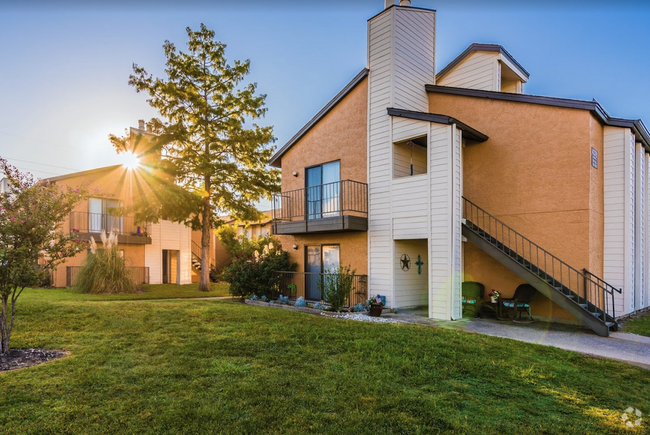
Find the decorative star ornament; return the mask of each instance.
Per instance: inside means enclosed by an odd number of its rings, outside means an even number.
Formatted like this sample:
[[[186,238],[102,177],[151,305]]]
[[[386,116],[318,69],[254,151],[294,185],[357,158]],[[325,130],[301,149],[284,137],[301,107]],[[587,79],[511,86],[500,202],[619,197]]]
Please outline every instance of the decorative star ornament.
[[[409,258],[408,254],[403,254],[401,257],[400,261],[401,267],[402,270],[407,271],[410,269],[410,262],[411,264],[410,257]]]

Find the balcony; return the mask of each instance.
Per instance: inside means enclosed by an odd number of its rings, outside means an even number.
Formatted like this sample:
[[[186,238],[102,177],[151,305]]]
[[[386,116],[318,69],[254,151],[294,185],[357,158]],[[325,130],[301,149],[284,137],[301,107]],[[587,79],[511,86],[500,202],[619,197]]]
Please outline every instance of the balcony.
[[[118,234],[118,243],[125,244],[151,244],[152,240],[147,234],[147,229],[145,224],[140,224],[136,222],[133,216],[114,216],[104,213],[71,212],[70,217],[70,232],[77,234],[80,238],[89,239],[93,237],[97,243],[100,241],[100,233],[104,232],[108,233],[112,231]]]
[[[368,231],[368,221],[367,217],[368,203],[367,184],[349,180],[344,180],[280,193],[275,195],[273,199],[273,233],[279,235],[337,232]]]

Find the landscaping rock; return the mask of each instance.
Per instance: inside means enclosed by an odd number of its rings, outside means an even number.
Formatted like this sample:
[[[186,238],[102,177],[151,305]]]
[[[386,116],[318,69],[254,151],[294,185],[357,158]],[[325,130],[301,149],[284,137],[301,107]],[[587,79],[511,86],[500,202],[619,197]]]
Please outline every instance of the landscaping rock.
[[[335,318],[350,320],[370,322],[389,323],[403,323],[403,322],[396,320],[388,318],[376,317],[372,317],[365,314],[357,313],[346,313],[332,314],[321,312],[321,315],[328,317]]]

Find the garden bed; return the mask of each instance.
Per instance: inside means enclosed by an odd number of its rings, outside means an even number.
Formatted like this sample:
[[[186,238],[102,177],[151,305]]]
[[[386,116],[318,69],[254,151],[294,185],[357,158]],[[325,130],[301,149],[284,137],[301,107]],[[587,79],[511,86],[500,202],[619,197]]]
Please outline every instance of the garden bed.
[[[38,365],[46,363],[55,359],[61,358],[68,355],[68,352],[60,350],[36,349],[12,349],[5,355],[0,355],[0,371],[14,370]]]

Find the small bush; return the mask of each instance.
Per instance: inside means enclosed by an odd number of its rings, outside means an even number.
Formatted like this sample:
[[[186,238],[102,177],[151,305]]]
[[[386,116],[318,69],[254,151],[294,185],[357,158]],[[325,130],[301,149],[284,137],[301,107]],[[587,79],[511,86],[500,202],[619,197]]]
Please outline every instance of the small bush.
[[[226,246],[230,248],[233,261],[224,271],[223,277],[230,285],[230,293],[234,296],[245,297],[252,294],[262,295],[269,299],[273,297],[273,293],[279,286],[280,276],[274,272],[281,271],[294,271],[297,265],[290,263],[288,253],[282,250],[281,244],[275,239],[270,237],[253,240],[241,239],[239,243],[228,242]],[[253,246],[257,249],[252,250]]]
[[[101,235],[103,249],[98,249],[93,239],[91,238],[90,246],[91,252],[89,253],[85,263],[77,275],[73,284],[80,293],[101,293],[105,294],[128,293],[134,293],[137,289],[125,264],[125,259],[121,256],[117,246],[117,234],[111,233],[107,237],[103,232]]]
[[[350,266],[339,266],[338,268],[330,269],[323,279],[318,281],[318,287],[325,301],[330,304],[331,308],[335,311],[339,311],[344,307],[351,292],[356,270],[350,270]]]
[[[303,297],[299,297],[296,301],[294,306],[298,308],[308,307],[307,306],[306,302]]]

